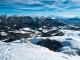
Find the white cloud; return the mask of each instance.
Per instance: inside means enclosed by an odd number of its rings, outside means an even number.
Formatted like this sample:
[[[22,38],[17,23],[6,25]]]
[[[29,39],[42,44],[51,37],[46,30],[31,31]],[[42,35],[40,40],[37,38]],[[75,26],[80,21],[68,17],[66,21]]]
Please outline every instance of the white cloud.
[[[24,9],[30,9],[30,10],[40,10],[40,9],[44,9],[47,8],[45,12],[36,12],[36,14],[39,14],[41,15],[44,14],[45,15],[46,14],[46,15],[54,14],[54,15],[65,15],[65,16],[73,16],[73,15],[76,16],[76,15],[80,15],[79,13],[80,11],[79,11],[80,9],[79,8],[72,8],[72,9],[68,9],[68,8],[70,8],[70,7],[76,7],[77,6],[77,7],[80,6],[80,0],[5,0],[5,2],[2,2],[2,4],[7,4],[12,6],[15,7],[18,11],[22,11],[23,12]],[[40,4],[44,6],[39,7],[38,5],[37,7],[28,7],[28,6],[24,6],[28,4],[28,5],[31,5],[31,4]],[[56,1],[53,4],[44,3],[42,1]],[[49,9],[49,8],[54,8],[54,9],[57,9],[55,11],[53,11],[55,13],[49,12],[47,9]],[[65,2],[68,1],[68,4],[63,4]],[[20,3],[21,5],[19,5],[17,3]],[[58,12],[59,10],[61,10],[61,12]],[[35,14],[35,11],[34,14]],[[24,5],[24,4],[26,4]],[[0,4],[1,4],[1,3]],[[67,9],[68,9],[68,10]],[[16,10],[15,10],[16,11]]]
[[[41,2],[44,1],[42,0],[6,0],[7,2],[12,4],[14,6],[18,6],[18,7],[22,5],[18,5],[15,3],[28,4],[34,4],[38,3],[36,4],[41,4],[48,8],[55,8],[61,10],[65,10],[65,9],[70,7],[73,6],[80,6],[80,1],[79,0],[43,0],[45,1],[55,1],[55,3],[54,3],[51,5],[50,5],[46,3],[46,4]],[[68,4],[64,4],[62,3],[66,1],[70,1],[69,2]],[[24,6],[23,5],[23,7],[24,7]]]
[[[22,8],[18,8],[18,9],[23,10],[27,9],[34,10],[39,10],[45,8],[43,7],[34,7],[36,8],[32,7],[34,8],[30,7],[26,7],[24,8],[23,6]]]

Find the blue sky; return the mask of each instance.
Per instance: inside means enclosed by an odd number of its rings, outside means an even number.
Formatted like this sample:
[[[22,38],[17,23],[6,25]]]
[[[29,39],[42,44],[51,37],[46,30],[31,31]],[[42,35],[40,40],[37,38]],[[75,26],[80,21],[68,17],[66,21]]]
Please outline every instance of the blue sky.
[[[39,15],[41,16],[48,15],[46,16],[51,15],[55,15],[69,17],[79,16],[80,18],[80,0],[0,0],[0,14],[5,14],[12,15],[16,14],[23,15]]]

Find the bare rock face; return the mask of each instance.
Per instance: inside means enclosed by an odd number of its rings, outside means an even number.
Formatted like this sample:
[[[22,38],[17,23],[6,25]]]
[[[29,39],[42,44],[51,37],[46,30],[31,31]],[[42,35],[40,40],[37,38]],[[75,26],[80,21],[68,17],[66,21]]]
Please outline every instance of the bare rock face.
[[[29,43],[28,39],[24,38],[21,38],[20,41],[22,43]]]

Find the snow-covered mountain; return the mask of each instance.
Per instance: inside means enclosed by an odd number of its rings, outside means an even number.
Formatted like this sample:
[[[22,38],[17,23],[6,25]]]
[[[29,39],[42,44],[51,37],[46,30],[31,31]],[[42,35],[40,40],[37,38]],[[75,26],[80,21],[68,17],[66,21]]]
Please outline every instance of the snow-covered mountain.
[[[49,16],[44,16],[40,17],[36,16],[19,16],[15,15],[13,16],[1,15],[0,18],[0,60],[79,60],[80,58],[80,39],[79,41],[80,37],[80,27],[67,24],[67,22],[65,25],[65,23]]]
[[[79,42],[80,36],[80,32],[79,31],[75,31],[74,33],[74,31],[66,30],[60,30],[66,33],[65,34],[64,36],[47,37],[43,37],[31,38],[26,39],[29,40],[25,43],[21,43],[20,40],[19,40],[9,43],[0,42],[0,60],[19,60],[17,59],[22,60],[54,60],[52,59],[57,60],[79,60],[80,58],[80,56],[76,53],[79,52],[80,52],[79,48],[80,50],[80,40]],[[52,51],[45,47],[38,45],[35,44],[44,39],[48,39],[47,38],[52,40],[52,42],[55,38],[56,41],[62,42],[60,43],[64,46],[61,48],[60,47],[60,52],[56,52]]]
[[[80,23],[79,25],[80,21],[80,17],[70,17],[72,18],[68,17],[61,17],[58,16],[54,18],[62,22],[63,23],[71,25],[78,26],[80,27]]]
[[[57,27],[61,26],[65,26],[66,25],[62,23],[57,20],[49,18],[50,17],[41,16],[43,17],[31,16],[19,16],[13,15],[15,16],[0,16],[0,22],[1,20],[0,25],[0,40],[4,40],[3,41],[7,40],[12,41],[18,39],[29,37],[33,37],[33,35],[36,35],[36,32],[38,36],[45,36],[43,37],[47,36],[51,36],[51,34],[58,32],[60,35],[60,32],[62,36],[63,35],[60,31],[59,33],[59,28]]]

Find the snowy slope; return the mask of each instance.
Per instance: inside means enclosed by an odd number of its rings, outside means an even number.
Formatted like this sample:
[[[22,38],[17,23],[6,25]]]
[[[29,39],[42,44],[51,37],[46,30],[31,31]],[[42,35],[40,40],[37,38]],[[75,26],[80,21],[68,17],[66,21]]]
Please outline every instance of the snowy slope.
[[[43,39],[47,39],[48,38],[52,40],[56,40],[61,42],[63,45],[64,46],[69,46],[73,48],[77,48],[77,44],[80,48],[80,31],[76,31],[66,30],[61,30],[61,32],[62,32],[66,35],[62,36],[58,36],[48,37],[39,37],[33,38],[29,38],[30,42],[35,43],[36,43],[42,40]]]
[[[78,49],[79,47],[80,49],[80,39],[79,41],[80,37],[80,32],[78,31],[64,30],[60,30],[66,34],[63,36],[59,36],[47,37],[43,37],[31,38],[27,39],[31,42],[23,43],[21,43],[20,40],[19,40],[9,43],[0,42],[0,60],[80,60],[80,56],[77,55],[76,52]],[[54,40],[54,39],[61,42],[63,46],[64,47],[60,48],[60,52],[56,52],[49,50],[49,49],[35,44],[36,43],[42,40],[43,39],[47,39],[48,38],[52,40]],[[71,53],[74,52],[74,54]],[[34,44],[32,44],[33,42]],[[64,53],[65,51],[65,55]]]
[[[76,31],[68,30],[61,30],[61,32],[62,32],[66,35],[62,36],[58,36],[48,37],[40,37],[32,38],[28,39],[31,41],[29,42],[36,43],[42,40],[43,39],[47,39],[48,38],[52,40],[56,40],[61,42],[63,45],[64,46],[69,46],[73,48],[79,48],[80,46],[80,31]]]
[[[61,30],[61,32],[62,32],[66,35],[62,36],[58,36],[48,37],[42,37],[32,38],[31,37],[30,42],[34,43],[34,44],[39,42],[40,41],[44,39],[48,39],[46,38],[53,40],[59,41],[62,45],[64,47],[61,48],[61,52],[66,52],[66,54],[75,55],[78,53],[76,52],[80,52],[80,31],[76,31],[68,30]]]
[[[80,58],[79,56],[74,56],[70,55],[70,56],[62,53],[56,52],[51,51],[46,48],[40,46],[34,45],[30,43],[22,43],[18,42],[6,43],[2,43],[1,41],[0,46],[0,60],[79,60]]]

